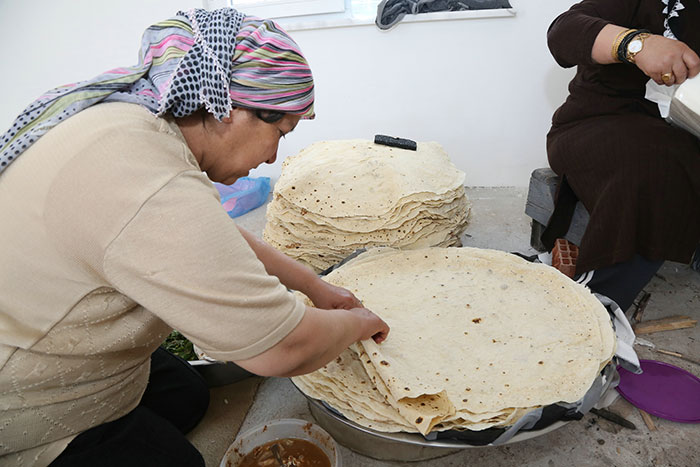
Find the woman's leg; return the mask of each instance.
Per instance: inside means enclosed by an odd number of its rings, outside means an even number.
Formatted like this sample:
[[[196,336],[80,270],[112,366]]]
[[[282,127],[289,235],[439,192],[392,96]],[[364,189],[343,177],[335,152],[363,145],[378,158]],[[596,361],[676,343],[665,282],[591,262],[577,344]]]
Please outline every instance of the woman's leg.
[[[183,360],[160,348],[152,355],[150,380],[139,406],[127,415],[116,420],[90,429],[77,436],[50,467],[110,466],[151,467],[196,467],[205,465],[202,456],[183,435],[195,426],[205,414],[209,400],[208,387],[199,374]]]
[[[616,302],[623,312],[627,310],[641,291],[649,282],[661,266],[664,261],[650,261],[636,254],[631,260],[585,273],[575,277],[576,281],[585,285],[594,292],[604,295]]]
[[[153,354],[151,360],[151,367],[149,383],[139,405],[146,407],[169,421],[184,434],[192,430],[204,416],[209,404],[209,388],[199,372],[184,360],[159,347]]]
[[[547,139],[548,157],[552,169],[567,182],[576,198],[582,202],[591,216],[581,242],[577,264],[577,273],[606,268],[632,260],[636,253],[650,260],[665,260],[688,263],[700,240],[700,145],[697,138],[654,117],[642,114],[628,114],[592,118],[551,130]],[[569,226],[565,226],[554,238],[563,236]]]

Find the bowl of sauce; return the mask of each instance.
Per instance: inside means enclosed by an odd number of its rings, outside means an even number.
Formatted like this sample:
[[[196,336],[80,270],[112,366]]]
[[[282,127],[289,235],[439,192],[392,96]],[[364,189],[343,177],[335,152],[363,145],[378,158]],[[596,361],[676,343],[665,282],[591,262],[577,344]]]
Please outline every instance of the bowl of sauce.
[[[226,452],[219,467],[342,467],[340,455],[337,444],[330,435],[318,426],[305,420],[297,419],[281,419],[270,421],[240,434]]]

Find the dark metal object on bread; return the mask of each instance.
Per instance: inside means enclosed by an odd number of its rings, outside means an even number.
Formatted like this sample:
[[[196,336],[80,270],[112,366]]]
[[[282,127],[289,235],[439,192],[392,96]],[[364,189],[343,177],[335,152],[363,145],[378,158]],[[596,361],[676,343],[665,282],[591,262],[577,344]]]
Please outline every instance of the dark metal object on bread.
[[[395,137],[384,135],[375,135],[374,142],[376,144],[386,145],[387,146],[416,151],[417,147],[417,143],[413,140]]]

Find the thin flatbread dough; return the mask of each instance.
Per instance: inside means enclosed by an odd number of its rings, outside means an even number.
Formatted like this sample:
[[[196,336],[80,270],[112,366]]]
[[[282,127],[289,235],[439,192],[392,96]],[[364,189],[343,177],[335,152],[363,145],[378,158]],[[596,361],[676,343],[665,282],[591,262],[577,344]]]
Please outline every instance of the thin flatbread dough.
[[[470,209],[464,187],[465,173],[456,168],[438,143],[418,143],[416,152],[385,146],[362,140],[316,142],[283,162],[280,179],[275,184],[272,200],[268,207],[263,239],[289,256],[310,266],[318,272],[333,265],[360,248],[387,246],[402,249],[414,249],[435,246],[452,246],[460,244],[460,237],[467,225]]]
[[[575,402],[582,398],[606,363],[610,361],[615,352],[615,337],[607,310],[587,289],[549,266],[530,263],[516,256],[501,251],[469,248],[431,248],[407,251],[379,248],[364,253],[326,276],[327,282],[347,288],[390,325],[391,331],[387,340],[380,345],[369,339],[356,346],[360,361],[379,396],[397,411],[407,423],[423,434],[435,429],[455,428],[478,429],[512,424],[533,408],[561,402]],[[343,386],[357,385],[344,378]],[[313,373],[307,377],[307,384],[313,384]],[[355,392],[352,397],[363,397]]]

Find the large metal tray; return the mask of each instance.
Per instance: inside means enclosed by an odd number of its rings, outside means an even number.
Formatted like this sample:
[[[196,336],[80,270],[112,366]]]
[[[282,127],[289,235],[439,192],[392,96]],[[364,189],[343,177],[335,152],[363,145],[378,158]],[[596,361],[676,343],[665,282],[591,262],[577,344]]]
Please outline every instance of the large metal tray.
[[[207,383],[209,387],[217,387],[231,384],[242,380],[254,375],[232,362],[228,362],[218,361],[205,355],[203,351],[195,345],[193,345],[194,351],[200,359],[189,362],[192,367],[200,373]]]
[[[202,359],[188,362],[192,367],[200,373],[210,388],[228,385],[242,380],[254,375],[232,362],[222,362]]]
[[[380,460],[407,461],[418,461],[436,458],[457,452],[464,449],[487,448],[492,446],[477,446],[458,441],[444,440],[429,441],[419,434],[405,433],[388,433],[376,431],[357,424],[328,409],[321,401],[311,398],[299,390],[307,400],[310,412],[319,425],[323,428],[340,444],[363,455]],[[507,442],[501,445],[507,445],[544,435],[565,425],[569,421],[558,421],[540,430],[524,431],[518,432]]]

